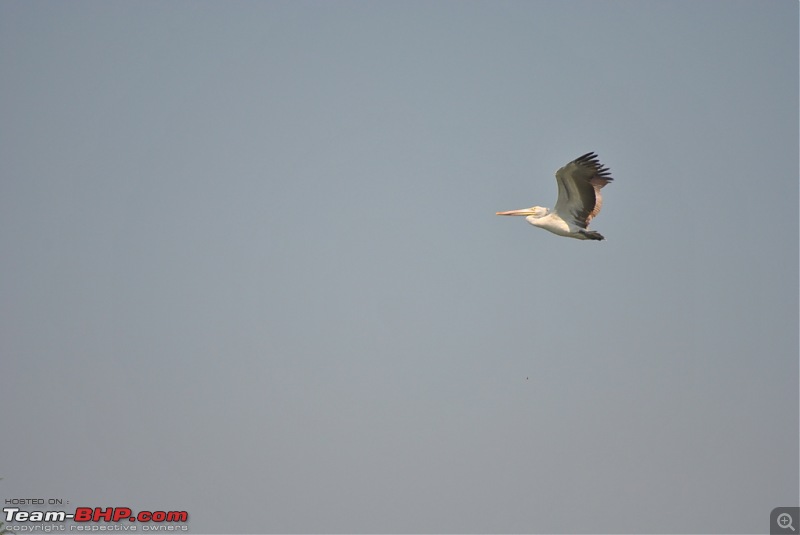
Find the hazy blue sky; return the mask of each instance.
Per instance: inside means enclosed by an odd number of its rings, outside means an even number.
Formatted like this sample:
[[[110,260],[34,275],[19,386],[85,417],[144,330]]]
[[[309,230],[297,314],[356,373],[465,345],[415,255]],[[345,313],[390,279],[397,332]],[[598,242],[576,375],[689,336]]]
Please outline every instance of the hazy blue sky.
[[[794,1],[617,1],[35,2],[3,0],[0,4],[0,348],[0,499],[59,497],[76,505],[189,511],[193,532],[767,533],[770,509],[798,503],[798,3]],[[616,179],[605,190],[605,209],[591,225],[608,240],[588,243],[561,238],[494,212],[556,202],[555,169],[587,151],[596,151]]]

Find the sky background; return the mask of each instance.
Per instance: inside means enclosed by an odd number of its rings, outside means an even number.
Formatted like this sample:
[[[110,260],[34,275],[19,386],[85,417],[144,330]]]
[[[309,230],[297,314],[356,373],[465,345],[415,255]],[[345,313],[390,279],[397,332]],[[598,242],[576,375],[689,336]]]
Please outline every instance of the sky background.
[[[0,4],[0,459],[0,498],[62,498],[77,506],[189,511],[192,532],[621,533],[766,533],[771,508],[798,504],[798,3],[793,1],[626,1],[28,2],[3,0]],[[604,210],[591,224],[608,239],[592,243],[561,238],[494,212],[556,202],[555,171],[571,159],[594,150],[616,179],[604,191]]]

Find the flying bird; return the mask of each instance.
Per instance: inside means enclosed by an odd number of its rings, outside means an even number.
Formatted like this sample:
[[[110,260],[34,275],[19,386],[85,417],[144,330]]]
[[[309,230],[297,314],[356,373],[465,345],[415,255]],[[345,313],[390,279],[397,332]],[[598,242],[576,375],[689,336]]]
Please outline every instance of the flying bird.
[[[558,235],[583,240],[605,240],[604,236],[598,232],[587,229],[590,221],[599,214],[602,204],[601,189],[614,179],[610,176],[610,170],[599,162],[595,153],[591,152],[577,158],[558,170],[555,175],[558,188],[558,196],[555,206],[552,210],[539,206],[523,209],[499,212],[495,215],[516,216],[525,216],[529,223]]]

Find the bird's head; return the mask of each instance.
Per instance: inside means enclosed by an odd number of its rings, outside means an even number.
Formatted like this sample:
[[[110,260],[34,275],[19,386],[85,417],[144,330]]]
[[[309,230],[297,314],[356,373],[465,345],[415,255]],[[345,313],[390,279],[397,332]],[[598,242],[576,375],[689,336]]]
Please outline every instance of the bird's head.
[[[548,209],[543,207],[538,206],[534,206],[529,208],[514,210],[500,212],[496,212],[496,215],[511,216],[525,216],[542,217],[548,214]]]

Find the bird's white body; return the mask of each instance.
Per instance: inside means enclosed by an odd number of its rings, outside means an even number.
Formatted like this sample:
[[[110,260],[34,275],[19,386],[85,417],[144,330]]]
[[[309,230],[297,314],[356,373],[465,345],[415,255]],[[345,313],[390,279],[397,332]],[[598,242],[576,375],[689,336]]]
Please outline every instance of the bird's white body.
[[[599,213],[602,205],[601,189],[613,180],[609,169],[601,165],[594,153],[587,153],[564,166],[555,173],[558,187],[558,198],[553,210],[537,206],[525,209],[497,212],[497,215],[525,216],[528,223],[558,235],[583,240],[603,240],[604,238],[599,232],[588,230],[589,222]]]
[[[532,215],[525,218],[528,223],[535,226],[549,231],[555,234],[566,237],[574,237],[578,239],[589,239],[579,233],[580,227],[570,224],[555,213],[548,213],[546,216],[538,217]]]

